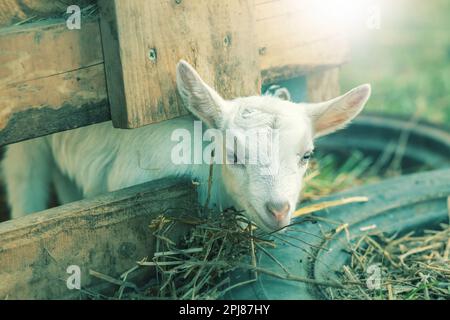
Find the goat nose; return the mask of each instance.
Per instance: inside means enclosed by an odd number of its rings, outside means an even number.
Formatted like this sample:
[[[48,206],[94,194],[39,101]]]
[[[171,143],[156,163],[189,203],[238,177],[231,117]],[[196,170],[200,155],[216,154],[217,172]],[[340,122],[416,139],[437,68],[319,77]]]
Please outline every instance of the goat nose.
[[[288,214],[290,210],[290,206],[289,202],[285,201],[287,202],[267,202],[266,204],[266,208],[268,212],[272,214],[277,221],[281,221],[285,219]]]

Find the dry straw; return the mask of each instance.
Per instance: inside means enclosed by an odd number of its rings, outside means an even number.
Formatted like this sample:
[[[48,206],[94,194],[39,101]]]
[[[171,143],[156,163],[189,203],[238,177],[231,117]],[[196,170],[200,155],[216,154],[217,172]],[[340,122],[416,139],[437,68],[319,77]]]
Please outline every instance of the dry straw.
[[[350,280],[363,283],[358,287],[347,287],[343,289],[334,289],[330,288],[327,290],[331,299],[370,299],[427,300],[450,299],[450,262],[449,258],[450,246],[450,226],[442,225],[436,230],[426,230],[418,234],[411,232],[401,236],[396,235],[390,236],[382,234],[371,236],[365,236],[350,244],[351,259],[342,271],[342,281]],[[372,266],[379,268],[376,273],[367,271]]]

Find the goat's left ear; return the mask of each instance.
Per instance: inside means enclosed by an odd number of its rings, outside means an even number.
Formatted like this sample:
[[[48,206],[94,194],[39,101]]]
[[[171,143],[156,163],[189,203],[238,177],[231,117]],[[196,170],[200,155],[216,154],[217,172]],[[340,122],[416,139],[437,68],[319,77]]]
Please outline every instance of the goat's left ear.
[[[371,91],[370,85],[366,84],[357,87],[345,94],[334,99],[322,103],[306,104],[307,112],[312,121],[315,138],[326,135],[344,127],[359,114],[370,97]]]
[[[221,128],[224,120],[224,111],[226,106],[225,102],[216,91],[209,87],[201,78],[192,66],[182,59],[177,66],[177,87],[187,109],[199,119],[206,123],[207,126],[211,128]]]

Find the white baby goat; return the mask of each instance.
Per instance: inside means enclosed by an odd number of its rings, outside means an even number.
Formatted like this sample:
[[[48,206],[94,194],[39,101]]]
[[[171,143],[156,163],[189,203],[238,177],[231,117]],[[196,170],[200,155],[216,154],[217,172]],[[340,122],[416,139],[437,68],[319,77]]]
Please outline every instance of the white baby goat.
[[[179,141],[173,141],[174,132],[181,129],[194,135],[194,118],[200,119],[206,127],[235,133],[237,137],[234,143],[248,151],[249,146],[238,132],[251,128],[279,130],[279,154],[276,158],[277,170],[263,172],[258,164],[215,164],[209,205],[224,208],[233,206],[237,209],[244,210],[249,218],[265,230],[275,230],[288,224],[299,197],[306,168],[313,149],[313,139],[332,132],[344,126],[359,114],[370,95],[370,85],[362,85],[335,99],[317,104],[298,104],[268,96],[253,96],[227,101],[205,83],[188,63],[181,60],[177,67],[177,84],[179,92],[187,108],[195,116],[186,116],[132,130],[114,129],[110,123],[104,123],[19,143],[8,147],[4,162],[4,170],[9,204],[14,218],[46,209],[49,201],[49,186],[54,183],[60,203],[66,203],[169,176],[187,177],[199,182],[199,201],[204,204],[208,192],[209,164],[173,164],[173,150]],[[224,151],[236,162],[236,149]]]

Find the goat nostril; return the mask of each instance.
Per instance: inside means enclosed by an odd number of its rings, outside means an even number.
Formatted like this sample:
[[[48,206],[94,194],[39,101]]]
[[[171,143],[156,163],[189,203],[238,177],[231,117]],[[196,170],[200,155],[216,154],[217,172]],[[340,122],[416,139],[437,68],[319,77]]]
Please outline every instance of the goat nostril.
[[[289,202],[279,202],[275,203],[273,202],[270,202],[266,203],[266,208],[268,212],[272,214],[277,221],[280,221],[286,218],[290,210],[290,206]]]

